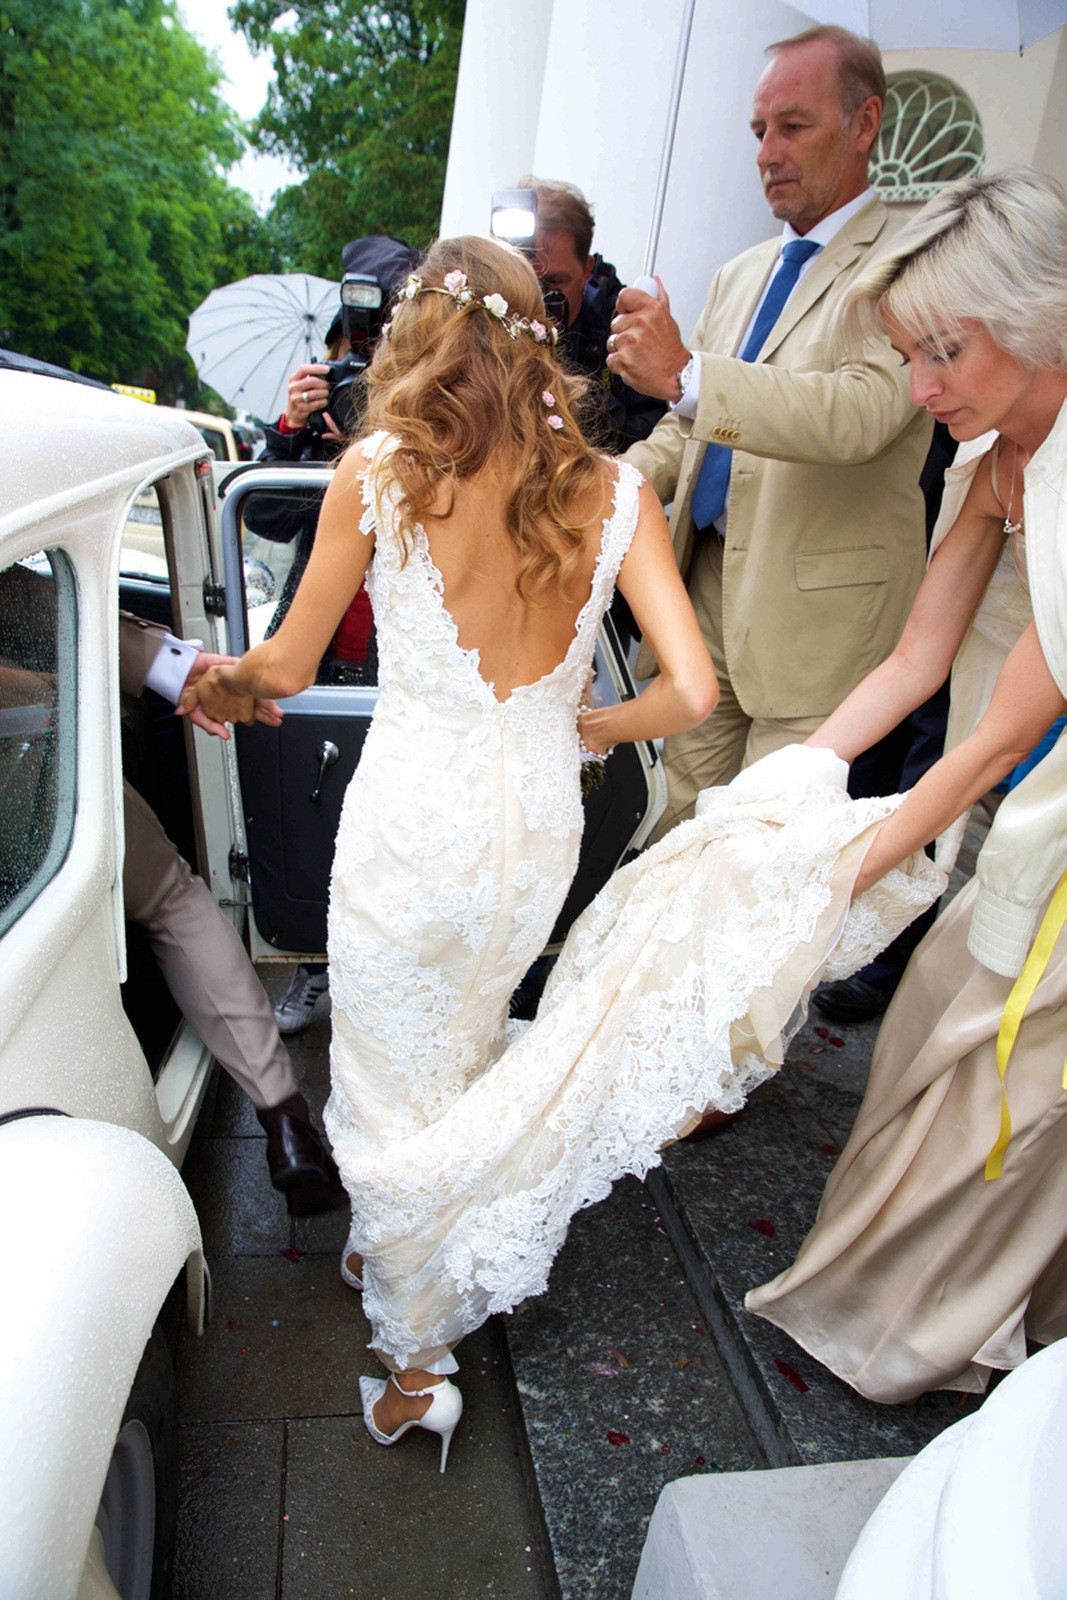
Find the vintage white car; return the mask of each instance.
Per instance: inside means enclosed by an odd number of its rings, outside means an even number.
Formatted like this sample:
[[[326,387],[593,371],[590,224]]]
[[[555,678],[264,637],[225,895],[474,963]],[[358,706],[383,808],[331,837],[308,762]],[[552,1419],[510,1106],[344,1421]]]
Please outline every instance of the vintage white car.
[[[124,705],[118,682],[118,614],[121,606],[214,649],[239,651],[274,625],[300,575],[330,467],[215,464],[188,421],[97,386],[36,372],[0,356],[0,432],[5,440],[0,513],[0,1211],[6,1221],[0,1341],[0,1600],[149,1600],[168,1592],[177,1492],[173,1349],[181,1316],[197,1331],[206,1317],[207,1281],[197,1217],[179,1173],[213,1061],[172,1003],[138,930],[125,923],[122,900],[122,775],[139,788],[249,941],[253,955],[318,955],[324,950],[327,882],[337,815],[376,700],[373,617],[359,597],[314,686],[289,702],[282,729],[242,728],[232,743],[210,738],[149,695]],[[654,750],[620,750],[590,801],[582,864],[557,932],[561,933],[625,853],[645,836],[662,806],[662,777]],[[610,619],[599,640],[598,691],[608,701],[633,689]],[[143,551],[129,530],[148,527],[143,508],[157,508],[155,549]]]

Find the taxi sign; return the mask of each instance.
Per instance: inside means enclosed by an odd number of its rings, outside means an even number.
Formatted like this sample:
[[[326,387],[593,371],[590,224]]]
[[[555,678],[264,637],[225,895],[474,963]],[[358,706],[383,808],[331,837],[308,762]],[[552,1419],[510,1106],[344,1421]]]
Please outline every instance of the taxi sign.
[[[155,389],[126,385],[117,383],[113,383],[109,386],[118,393],[150,403],[156,403],[157,395]]]

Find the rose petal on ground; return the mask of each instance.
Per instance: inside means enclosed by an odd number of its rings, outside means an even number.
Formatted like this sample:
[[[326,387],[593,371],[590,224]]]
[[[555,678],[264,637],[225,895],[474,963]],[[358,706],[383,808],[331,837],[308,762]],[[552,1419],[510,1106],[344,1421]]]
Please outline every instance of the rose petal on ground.
[[[790,1364],[780,1357],[774,1357],[774,1365],[778,1370],[794,1387],[801,1394],[808,1392],[809,1387],[802,1378]]]

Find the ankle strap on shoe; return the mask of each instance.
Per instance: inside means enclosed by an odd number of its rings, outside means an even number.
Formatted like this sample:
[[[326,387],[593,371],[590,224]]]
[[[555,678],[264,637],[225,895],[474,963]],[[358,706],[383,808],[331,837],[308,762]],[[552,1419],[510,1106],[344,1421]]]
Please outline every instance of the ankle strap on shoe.
[[[416,1390],[405,1390],[399,1383],[397,1374],[394,1372],[389,1375],[394,1385],[403,1396],[410,1397],[420,1397],[433,1394],[449,1381],[444,1377],[441,1382]]]

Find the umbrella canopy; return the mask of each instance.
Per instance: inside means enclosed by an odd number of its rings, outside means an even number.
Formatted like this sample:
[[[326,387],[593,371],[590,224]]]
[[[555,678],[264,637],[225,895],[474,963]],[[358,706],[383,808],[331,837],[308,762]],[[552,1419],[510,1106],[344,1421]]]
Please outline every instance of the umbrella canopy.
[[[301,364],[322,360],[327,332],[340,311],[339,284],[307,274],[255,275],[212,291],[190,317],[186,347],[195,364],[199,377],[233,406],[245,409],[262,420],[271,421],[285,410],[288,376]]]
[[[937,6],[926,0],[807,0],[796,7],[817,22],[836,24],[873,39],[883,51],[952,48],[1020,51],[1067,23],[1067,0],[945,0]]]

